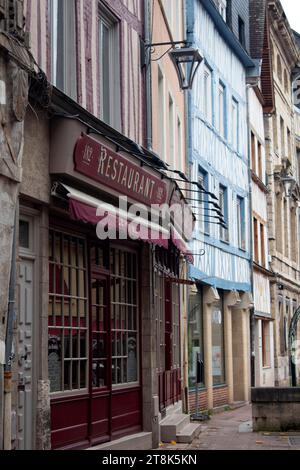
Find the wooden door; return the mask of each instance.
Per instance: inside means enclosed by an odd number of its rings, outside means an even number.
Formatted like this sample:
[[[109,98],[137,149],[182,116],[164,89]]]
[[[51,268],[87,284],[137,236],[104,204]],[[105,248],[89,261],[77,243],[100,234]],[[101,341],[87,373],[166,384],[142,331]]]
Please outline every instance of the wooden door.
[[[90,436],[91,444],[107,441],[111,440],[111,346],[110,323],[109,294],[109,281],[108,277],[101,275],[92,273],[91,286],[90,325],[90,383],[91,411]]]

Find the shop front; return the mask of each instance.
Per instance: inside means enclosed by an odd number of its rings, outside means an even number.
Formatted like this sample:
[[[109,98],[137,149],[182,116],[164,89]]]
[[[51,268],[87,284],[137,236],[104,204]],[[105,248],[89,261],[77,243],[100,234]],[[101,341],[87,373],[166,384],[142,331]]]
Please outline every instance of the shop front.
[[[196,411],[210,410],[233,404],[235,402],[245,402],[249,401],[250,379],[250,366],[249,362],[250,354],[250,333],[249,329],[250,321],[249,310],[253,303],[252,296],[248,293],[218,289],[199,283],[190,289],[189,302],[189,339],[188,343],[189,359],[189,385],[190,411]],[[199,355],[203,365],[203,373],[198,384],[198,394],[196,394],[197,381],[197,359]]]
[[[174,235],[175,229],[170,231],[171,240],[167,236],[166,229],[160,218],[156,222],[139,212],[139,223],[134,225],[130,204],[140,204],[149,208],[153,205],[169,204],[178,188],[161,170],[133,154],[126,148],[100,134],[88,135],[88,126],[77,120],[58,118],[53,120],[51,143],[50,168],[52,183],[49,235],[48,371],[51,396],[51,436],[53,449],[85,448],[144,431],[152,431],[152,419],[157,413],[154,401],[158,398],[160,412],[181,399],[180,278],[180,266],[185,256],[190,257],[184,239]],[[119,196],[126,197],[126,205],[120,208]]]

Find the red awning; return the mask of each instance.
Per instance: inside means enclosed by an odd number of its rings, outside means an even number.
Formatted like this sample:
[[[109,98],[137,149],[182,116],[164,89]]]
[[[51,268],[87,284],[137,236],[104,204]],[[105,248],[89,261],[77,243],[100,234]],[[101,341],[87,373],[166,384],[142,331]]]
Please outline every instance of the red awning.
[[[97,234],[100,239],[99,233],[102,229],[106,238],[110,235],[106,232],[111,231],[113,236],[119,239],[125,239],[138,240],[146,242],[168,249],[170,238],[176,247],[186,258],[190,263],[194,263],[194,258],[189,248],[187,243],[179,233],[172,225],[171,231],[156,223],[149,221],[145,218],[136,219],[125,210],[120,209],[79,191],[64,184],[59,183],[67,191],[67,195],[69,199],[69,210],[71,219],[92,224],[97,226]]]
[[[87,204],[71,198],[69,204],[70,217],[74,220],[78,220],[95,225],[100,227],[103,222],[103,229],[107,229],[111,231],[114,231],[119,234],[122,233],[127,235],[131,239],[143,241],[166,248],[168,248],[168,240],[165,233],[160,231],[156,226],[152,225],[146,221],[145,222],[148,226],[141,224],[142,225],[132,224],[132,221],[126,219],[117,214],[117,210],[114,212],[105,211],[103,215],[97,215],[97,207],[93,206]]]

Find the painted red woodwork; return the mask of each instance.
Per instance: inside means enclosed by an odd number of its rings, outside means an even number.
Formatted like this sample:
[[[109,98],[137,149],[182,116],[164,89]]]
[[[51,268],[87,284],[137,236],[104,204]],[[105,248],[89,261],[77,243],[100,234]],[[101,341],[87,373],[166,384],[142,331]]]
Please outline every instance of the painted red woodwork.
[[[103,288],[104,295],[101,299],[101,305],[104,310],[103,321],[97,313],[92,322],[92,303],[90,303],[90,338],[99,333],[107,335],[105,351],[108,366],[105,382],[102,387],[97,388],[93,387],[92,355],[93,347],[91,340],[89,348],[89,392],[81,395],[51,399],[52,449],[80,449],[110,441],[142,430],[142,402],[141,385],[118,389],[112,386],[111,372],[112,368],[112,358],[111,343],[112,345],[110,314],[110,275],[102,273],[100,268],[91,268],[91,286],[98,282],[99,288]]]
[[[51,401],[51,424],[52,448],[55,449],[62,448],[75,445],[80,443],[82,447],[87,447],[89,442],[88,435],[89,407],[89,401],[88,396],[84,395],[81,396],[64,398],[62,399],[56,399]]]
[[[166,353],[165,364],[166,371],[170,371],[172,367],[173,361],[172,357],[173,353],[172,342],[172,331],[173,327],[172,316],[172,311],[171,288],[171,283],[165,281],[165,342],[166,346],[165,349]]]
[[[165,371],[158,374],[159,396],[160,411],[181,400],[181,372],[179,368],[174,367],[173,358],[173,327],[172,304],[172,283],[166,280],[165,285],[165,342],[166,346],[165,349]]]
[[[52,449],[74,448],[79,447],[84,448],[94,445],[110,441],[132,433],[138,432],[142,430],[142,412],[141,391],[139,386],[131,389],[115,390],[92,394],[94,395],[91,401],[90,396],[74,397],[52,400],[51,407],[52,443]]]
[[[163,372],[158,375],[159,395],[159,401],[160,411],[165,409],[169,406],[174,404],[181,400],[181,373],[180,369],[175,369],[171,371],[167,371]]]
[[[75,161],[75,170],[80,173],[117,191],[121,194],[131,197],[135,200],[149,206],[153,204],[163,204],[167,202],[167,184],[161,179],[115,152],[100,142],[84,134],[78,140],[76,144],[74,157]]]

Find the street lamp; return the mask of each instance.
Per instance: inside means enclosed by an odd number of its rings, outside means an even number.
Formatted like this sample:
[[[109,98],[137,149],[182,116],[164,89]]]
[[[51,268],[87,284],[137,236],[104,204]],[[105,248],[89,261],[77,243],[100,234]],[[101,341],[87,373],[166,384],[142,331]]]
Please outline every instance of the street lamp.
[[[295,185],[295,179],[289,176],[288,176],[280,178],[282,183],[283,183],[284,188],[286,197],[288,198],[292,196],[292,192]]]
[[[184,47],[180,48],[175,48],[168,53],[172,61],[176,71],[178,77],[180,88],[183,90],[191,90],[196,73],[203,59],[201,55],[198,50],[190,47]]]
[[[176,71],[178,77],[180,89],[184,91],[192,89],[194,78],[199,67],[203,60],[203,58],[197,49],[191,47],[184,41],[173,42],[167,42],[147,44],[144,43],[144,52],[149,51],[152,55],[155,51],[155,47],[165,46],[169,46],[168,50],[163,53],[158,59],[152,59],[156,61],[168,54],[171,59]],[[182,48],[178,46],[182,44]],[[145,53],[144,58],[145,60],[146,55]],[[144,59],[143,61],[145,65]]]

